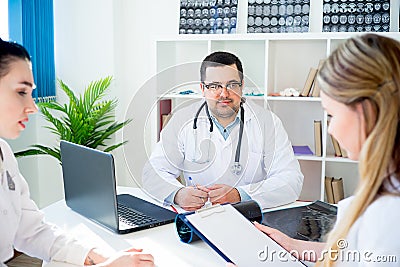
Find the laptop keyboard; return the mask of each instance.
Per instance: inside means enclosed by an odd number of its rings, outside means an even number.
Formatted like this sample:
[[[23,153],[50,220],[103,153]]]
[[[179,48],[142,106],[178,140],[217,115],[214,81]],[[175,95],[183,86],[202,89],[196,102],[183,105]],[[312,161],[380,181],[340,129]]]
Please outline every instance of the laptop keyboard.
[[[142,226],[151,224],[159,222],[158,221],[158,220],[152,217],[135,210],[120,203],[118,203],[118,212],[119,220],[124,223],[131,226]]]

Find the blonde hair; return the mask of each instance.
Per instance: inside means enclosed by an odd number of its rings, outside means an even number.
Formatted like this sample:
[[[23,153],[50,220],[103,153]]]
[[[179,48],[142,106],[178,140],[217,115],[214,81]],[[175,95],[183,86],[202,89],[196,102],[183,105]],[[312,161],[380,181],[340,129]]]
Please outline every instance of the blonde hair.
[[[362,107],[367,137],[361,149],[359,160],[359,169],[360,179],[352,202],[345,215],[346,220],[340,221],[338,226],[329,234],[327,245],[327,249],[338,250],[338,240],[346,238],[352,226],[372,202],[381,194],[391,193],[384,184],[391,179],[399,179],[400,157],[400,139],[399,126],[400,98],[399,94],[400,76],[400,43],[392,39],[374,34],[366,34],[349,39],[330,55],[321,68],[317,80],[323,92],[335,100],[352,107],[360,103]],[[336,263],[328,257],[322,262],[322,266],[332,266]]]

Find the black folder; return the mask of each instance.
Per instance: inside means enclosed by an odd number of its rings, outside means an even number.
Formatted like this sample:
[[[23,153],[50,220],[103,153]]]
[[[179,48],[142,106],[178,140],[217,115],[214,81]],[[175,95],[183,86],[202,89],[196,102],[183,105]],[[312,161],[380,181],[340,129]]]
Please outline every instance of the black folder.
[[[333,227],[336,221],[337,207],[318,200],[307,205],[263,213],[263,217],[262,224],[275,228],[289,236],[296,239],[321,242],[326,241],[326,236]]]

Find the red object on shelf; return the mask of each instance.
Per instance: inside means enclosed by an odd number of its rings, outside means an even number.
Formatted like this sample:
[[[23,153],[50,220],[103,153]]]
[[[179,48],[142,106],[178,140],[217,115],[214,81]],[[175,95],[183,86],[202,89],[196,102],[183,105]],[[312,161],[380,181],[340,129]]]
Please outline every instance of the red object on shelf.
[[[172,105],[172,100],[170,99],[163,99],[159,101],[159,122],[158,136],[158,140],[159,140],[163,122],[162,115],[167,115],[171,113]]]

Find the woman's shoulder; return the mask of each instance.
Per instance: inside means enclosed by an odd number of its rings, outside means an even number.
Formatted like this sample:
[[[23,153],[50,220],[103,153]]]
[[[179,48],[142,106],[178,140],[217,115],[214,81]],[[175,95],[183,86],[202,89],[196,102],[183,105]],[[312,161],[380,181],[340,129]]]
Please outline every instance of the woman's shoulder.
[[[12,153],[11,147],[9,145],[4,139],[0,138],[0,148],[2,152],[3,156],[4,157],[11,153]]]
[[[379,197],[372,203],[368,207],[363,214],[360,219],[360,223],[359,228],[361,232],[373,239],[373,235],[378,239],[384,237],[391,236],[395,236],[398,238],[400,235],[400,228],[397,224],[400,220],[400,196],[392,195],[384,195]]]
[[[387,218],[387,216],[393,216],[400,219],[400,209],[396,208],[400,206],[400,196],[395,195],[391,194],[386,194],[388,195],[383,195],[379,197],[369,205],[363,214],[362,217],[368,220],[379,219],[384,219],[378,217],[384,215],[384,218]],[[345,212],[350,205],[354,199],[354,195],[343,200],[338,203],[339,211]]]
[[[393,195],[385,195],[378,198],[365,210],[364,214],[360,217],[358,227],[357,226],[358,246],[368,249],[372,249],[375,254],[384,252],[391,253],[397,253],[400,249],[400,243],[398,239],[400,235],[400,227],[397,225],[400,220],[400,197]]]
[[[366,210],[364,214],[364,216],[368,217],[369,220],[388,220],[386,219],[391,218],[395,219],[396,218],[400,220],[400,196],[392,194],[387,194],[379,197],[373,202],[372,202]],[[389,222],[393,224],[393,221]]]
[[[4,167],[5,168],[11,173],[12,172],[17,172],[18,170],[18,164],[12,150],[10,146],[5,140],[0,138],[0,142],[1,156],[3,161]]]

